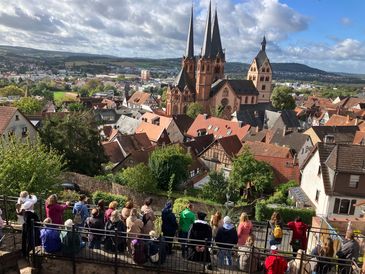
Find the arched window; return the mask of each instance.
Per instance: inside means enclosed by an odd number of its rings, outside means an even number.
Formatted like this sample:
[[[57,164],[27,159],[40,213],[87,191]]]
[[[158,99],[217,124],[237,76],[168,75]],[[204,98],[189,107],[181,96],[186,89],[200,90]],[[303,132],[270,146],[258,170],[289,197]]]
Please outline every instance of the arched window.
[[[254,104],[254,96],[252,96],[251,99],[251,104]]]
[[[262,85],[262,90],[265,90],[266,88],[266,86],[264,85]]]
[[[204,64],[202,64],[201,69],[202,73],[203,72],[205,71],[205,67]]]
[[[266,76],[265,81],[270,81],[270,77],[268,76]]]
[[[220,70],[219,66],[216,66],[215,69],[215,73],[219,73],[220,71]]]
[[[260,79],[260,81],[264,81],[264,76],[261,76]]]
[[[226,87],[223,91],[222,96],[224,97],[228,97],[228,94],[229,92],[227,88]]]
[[[253,81],[257,80],[256,79],[256,76],[253,76]]]
[[[249,79],[250,80],[252,80],[252,76],[250,74]]]
[[[228,105],[229,102],[227,98],[223,98],[221,101],[221,105],[224,107]]]
[[[249,103],[248,102],[248,97],[246,95],[245,100],[245,104]]]
[[[270,72],[270,68],[267,68],[266,72]]]
[[[176,105],[174,105],[172,111],[173,116],[174,114],[178,114],[178,106]]]

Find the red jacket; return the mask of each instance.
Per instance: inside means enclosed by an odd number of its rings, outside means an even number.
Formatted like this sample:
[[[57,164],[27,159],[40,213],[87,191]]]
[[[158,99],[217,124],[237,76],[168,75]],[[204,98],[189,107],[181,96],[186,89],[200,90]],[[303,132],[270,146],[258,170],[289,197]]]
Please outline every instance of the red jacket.
[[[267,257],[265,261],[265,268],[267,272],[265,273],[270,274],[283,274],[286,272],[287,268],[287,263],[285,259],[283,257],[275,255],[278,252],[272,252],[272,254]]]
[[[292,241],[296,240],[300,240],[301,241],[302,249],[306,250],[307,244],[307,235],[308,225],[302,222],[297,222],[293,221],[295,222],[290,222],[286,225],[293,231]]]
[[[63,217],[64,211],[69,207],[65,204],[58,204],[48,205],[46,202],[45,208],[46,212],[46,216],[51,219],[53,224],[63,224]]]

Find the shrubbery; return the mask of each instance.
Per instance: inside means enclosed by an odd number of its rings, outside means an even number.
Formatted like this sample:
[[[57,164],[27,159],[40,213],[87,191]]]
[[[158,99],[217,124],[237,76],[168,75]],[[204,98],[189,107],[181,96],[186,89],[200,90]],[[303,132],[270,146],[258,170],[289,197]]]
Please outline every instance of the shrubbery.
[[[174,202],[173,207],[173,211],[175,214],[179,214],[180,212],[184,210],[189,202],[190,201],[186,198],[182,197],[183,198],[177,198]]]
[[[123,208],[125,204],[128,199],[128,197],[124,195],[119,195],[107,193],[105,192],[97,191],[93,193],[92,197],[94,204],[97,204],[98,201],[102,199],[104,200],[106,205],[113,201],[117,201],[119,206]]]
[[[157,187],[157,183],[149,167],[142,163],[139,164],[135,166],[126,168],[122,173],[122,177],[124,182],[125,181],[127,186],[128,186],[138,191],[145,192],[153,192],[155,191]]]
[[[95,176],[94,178],[100,180],[100,181],[109,182],[114,182],[123,185],[125,185],[125,181],[123,180],[122,173],[118,173],[114,174],[113,173],[109,173],[109,174]]]

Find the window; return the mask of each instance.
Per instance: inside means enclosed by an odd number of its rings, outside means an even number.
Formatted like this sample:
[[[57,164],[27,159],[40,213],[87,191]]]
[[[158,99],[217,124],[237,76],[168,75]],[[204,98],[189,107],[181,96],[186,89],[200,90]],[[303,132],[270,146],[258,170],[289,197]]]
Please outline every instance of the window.
[[[265,81],[270,81],[270,77],[267,76],[265,79]]]
[[[212,125],[209,125],[207,129],[210,130],[212,127]]]
[[[214,159],[218,159],[218,152],[213,152],[213,157]]]
[[[205,64],[203,64],[201,69],[202,71],[203,73],[205,68],[204,65]]]
[[[222,96],[224,97],[228,97],[228,94],[229,92],[227,88],[226,87],[223,91]]]
[[[249,80],[252,80],[252,76],[249,76]]]
[[[260,81],[264,81],[264,76],[261,76],[260,79]]]
[[[19,115],[15,115],[15,120],[18,121],[19,121]]]
[[[215,127],[214,130],[215,131],[217,132],[219,128],[217,127]]]
[[[232,130],[228,130],[227,133],[228,137],[230,134],[231,136]]]
[[[270,72],[270,70],[271,69],[267,68],[266,72]]]
[[[334,206],[333,213],[336,214],[354,215],[355,209],[356,200],[353,200],[336,198],[335,201]]]
[[[23,127],[22,130],[22,137],[26,137],[27,135],[27,131],[28,133],[27,128],[28,127]]]
[[[350,178],[349,187],[352,188],[357,188],[358,186],[359,181],[360,177],[359,175],[351,175]]]
[[[266,88],[266,86],[264,85],[262,85],[262,90],[265,90]]]
[[[248,97],[246,95],[245,100],[245,104],[249,103],[248,102]]]
[[[251,104],[254,104],[254,96],[252,96],[251,99]]]
[[[193,171],[190,171],[190,176],[191,178],[195,176],[195,170],[191,170]]]
[[[320,191],[318,190],[316,190],[315,201],[318,202],[320,194]]]
[[[257,80],[256,79],[256,76],[253,76],[253,81]]]

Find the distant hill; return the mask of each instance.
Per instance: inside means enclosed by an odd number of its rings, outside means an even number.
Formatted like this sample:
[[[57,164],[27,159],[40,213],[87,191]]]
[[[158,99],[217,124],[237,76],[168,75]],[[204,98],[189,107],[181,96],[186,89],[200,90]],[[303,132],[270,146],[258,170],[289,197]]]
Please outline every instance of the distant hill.
[[[92,73],[106,73],[110,72],[129,73],[139,73],[140,69],[150,69],[152,73],[160,77],[176,75],[181,66],[181,58],[158,59],[142,58],[123,58],[107,55],[102,55],[56,51],[41,50],[21,47],[3,46],[0,45],[0,63],[2,63],[0,71],[11,71],[16,70],[20,67],[23,71],[35,65],[42,69],[48,69],[56,71],[62,69],[70,69],[81,72]],[[297,63],[272,63],[274,80],[283,81],[311,81],[337,83],[365,83],[365,79],[364,75],[341,73],[332,73],[321,70]],[[237,62],[227,62],[225,68],[225,73],[234,78],[245,78],[248,70],[249,64]]]

